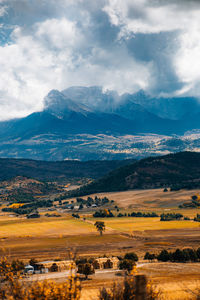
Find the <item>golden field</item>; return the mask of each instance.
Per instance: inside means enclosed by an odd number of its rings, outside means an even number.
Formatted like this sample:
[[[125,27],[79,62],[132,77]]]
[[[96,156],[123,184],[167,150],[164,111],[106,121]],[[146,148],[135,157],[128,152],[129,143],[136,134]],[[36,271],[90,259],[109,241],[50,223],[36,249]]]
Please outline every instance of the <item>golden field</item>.
[[[196,248],[200,247],[200,223],[191,220],[171,221],[161,222],[159,218],[136,218],[130,217],[100,218],[102,219],[93,218],[91,211],[84,210],[79,212],[81,219],[72,218],[71,213],[61,213],[61,217],[44,217],[45,212],[41,213],[41,218],[37,219],[28,219],[21,217],[12,217],[7,213],[0,214],[0,233],[1,251],[8,254],[12,258],[18,258],[27,261],[31,258],[35,258],[39,260],[59,259],[63,259],[67,258],[67,249],[72,249],[82,256],[122,255],[127,252],[133,251],[137,253],[142,264],[145,251],[156,253],[163,249],[172,250],[177,248],[192,247]],[[154,211],[158,214],[172,212],[179,212],[186,216],[193,218],[198,213],[200,213],[200,209],[179,209],[178,205],[186,201],[189,201],[192,195],[200,193],[197,190],[189,191],[167,192],[165,193],[161,190],[140,190],[124,192],[99,194],[100,197],[106,196],[111,200],[115,201],[114,205],[118,205],[122,213],[129,213],[133,211],[149,212]],[[148,276],[155,284],[159,288],[163,290],[163,299],[193,299],[185,291],[185,287],[189,290],[199,286],[200,274],[200,263],[188,264],[183,264],[167,263],[163,264],[157,263],[149,263],[138,267],[139,272]],[[91,281],[85,282],[83,284],[82,300],[95,299],[101,285],[111,286],[112,281],[123,280],[114,274],[93,275]],[[106,230],[102,237],[98,234],[93,224],[98,220],[104,221],[106,226]],[[119,213],[114,209],[114,214]],[[87,220],[82,220],[84,216]]]

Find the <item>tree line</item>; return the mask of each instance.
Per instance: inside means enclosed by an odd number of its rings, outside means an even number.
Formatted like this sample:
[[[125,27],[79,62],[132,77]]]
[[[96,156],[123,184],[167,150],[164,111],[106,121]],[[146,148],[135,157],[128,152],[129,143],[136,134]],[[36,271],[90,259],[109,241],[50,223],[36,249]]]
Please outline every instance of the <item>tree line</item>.
[[[152,253],[146,252],[146,253],[143,259],[152,261],[152,260],[156,259],[159,261],[166,262],[170,261],[171,262],[196,262],[200,261],[200,248],[196,249],[197,250],[190,248],[186,248],[182,250],[178,248],[179,249],[177,249],[173,251],[169,251],[165,249],[164,249],[158,254],[157,255]]]

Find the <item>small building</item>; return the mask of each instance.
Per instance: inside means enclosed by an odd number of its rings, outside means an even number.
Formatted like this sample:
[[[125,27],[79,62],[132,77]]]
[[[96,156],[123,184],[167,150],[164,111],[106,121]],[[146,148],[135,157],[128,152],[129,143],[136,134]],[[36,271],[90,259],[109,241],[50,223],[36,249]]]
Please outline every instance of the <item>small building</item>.
[[[33,274],[34,272],[34,267],[30,265],[26,265],[24,271],[24,273],[29,274]]]
[[[65,261],[45,261],[36,263],[36,267],[39,271],[40,269],[42,273],[55,272],[59,272],[68,270],[73,269],[75,269],[75,265],[73,261],[71,260],[67,260]]]
[[[104,257],[102,258],[97,258],[93,263],[94,268],[97,269],[114,269],[114,270],[118,269],[119,263],[119,259],[116,257]]]

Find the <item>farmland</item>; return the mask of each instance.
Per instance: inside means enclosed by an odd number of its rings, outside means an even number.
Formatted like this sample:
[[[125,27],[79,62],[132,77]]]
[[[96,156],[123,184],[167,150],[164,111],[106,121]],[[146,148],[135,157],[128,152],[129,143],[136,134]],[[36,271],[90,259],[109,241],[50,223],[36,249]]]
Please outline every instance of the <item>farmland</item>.
[[[99,245],[98,251],[108,253],[114,249],[115,253],[121,253],[125,248],[138,250],[142,255],[147,248],[151,249],[151,246],[160,245],[161,248],[167,242],[173,247],[185,245],[187,240],[187,246],[197,245],[199,241],[199,234],[200,230],[199,223],[192,220],[199,211],[198,209],[179,209],[178,205],[190,199],[192,195],[197,194],[198,190],[190,191],[184,190],[173,192],[164,192],[160,189],[156,190],[146,190],[130,191],[99,194],[98,197],[107,197],[117,205],[120,212],[124,213],[128,213],[132,211],[143,211],[147,212],[154,211],[158,214],[170,212],[181,212],[184,216],[188,216],[191,220],[179,220],[167,222],[165,221],[161,222],[159,217],[149,218],[126,217],[102,218],[96,218],[92,217],[94,210],[84,208],[79,213],[81,219],[76,219],[71,216],[72,212],[58,209],[60,217],[53,217],[49,218],[45,216],[45,208],[41,212],[41,217],[37,219],[27,219],[23,216],[17,217],[8,213],[2,213],[0,217],[0,237],[3,246],[16,252],[22,251],[25,256],[28,256],[31,248],[31,254],[36,253],[39,257],[38,248],[42,249],[54,255],[56,246],[56,252],[63,254],[66,247],[70,245],[77,248],[80,253],[84,254],[97,253],[95,245]],[[98,220],[105,221],[106,229],[104,236],[100,238],[93,224]],[[118,215],[116,209],[112,208],[114,215]],[[75,201],[75,199],[69,199],[69,201]],[[45,253],[40,253],[43,257]]]
[[[169,192],[165,192],[161,189],[154,190],[138,190],[121,192],[105,193],[91,195],[91,197],[97,196],[101,198],[105,197],[115,202],[106,204],[107,209],[111,209],[114,215],[112,218],[94,218],[93,213],[100,208],[84,208],[80,210],[65,210],[60,208],[57,202],[54,203],[55,208],[49,214],[59,214],[60,217],[47,217],[48,208],[44,208],[40,209],[40,218],[34,219],[28,219],[23,216],[17,216],[3,211],[0,216],[0,230],[1,252],[7,254],[11,258],[23,259],[26,263],[30,258],[35,258],[39,260],[60,259],[67,259],[67,250],[70,249],[77,252],[80,257],[95,257],[106,255],[117,255],[121,256],[128,252],[135,251],[139,257],[139,264],[138,269],[139,273],[148,275],[157,286],[162,288],[165,292],[167,299],[178,299],[184,295],[183,288],[174,281],[175,273],[179,282],[183,280],[188,287],[194,288],[198,278],[200,270],[199,263],[191,264],[157,263],[143,263],[143,258],[146,251],[157,253],[163,249],[174,250],[177,248],[192,247],[196,249],[200,246],[200,223],[192,221],[200,209],[196,208],[190,209],[181,209],[177,207],[186,201],[190,200],[192,195],[198,194],[199,190],[184,190]],[[112,273],[98,274],[92,276],[92,281],[84,282],[83,287],[82,299],[94,299],[98,293],[99,287],[106,284],[108,286],[115,280],[122,280]],[[163,213],[180,213],[190,218],[190,220],[160,221],[160,217],[117,217],[117,213],[127,214],[133,211],[148,212],[154,212],[159,215]],[[101,237],[93,224],[97,221],[105,222],[106,230]],[[78,213],[80,218],[71,217],[73,212]],[[66,199],[70,202],[76,199]],[[118,211],[114,207],[118,206]],[[177,297],[175,297],[175,289]]]

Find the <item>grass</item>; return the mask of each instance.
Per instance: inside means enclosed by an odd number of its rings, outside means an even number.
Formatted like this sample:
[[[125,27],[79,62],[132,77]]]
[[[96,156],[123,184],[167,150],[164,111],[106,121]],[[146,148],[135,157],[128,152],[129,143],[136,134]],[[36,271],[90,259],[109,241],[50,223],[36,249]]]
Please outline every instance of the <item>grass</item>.
[[[37,257],[52,257],[58,253],[62,254],[66,252],[66,247],[76,247],[82,253],[112,253],[116,252],[122,253],[128,249],[134,248],[135,251],[142,255],[144,251],[151,251],[151,249],[169,247],[174,248],[176,245],[180,247],[186,246],[197,247],[200,241],[199,235],[200,223],[191,221],[175,221],[161,222],[159,218],[139,218],[127,217],[103,218],[99,219],[91,217],[91,212],[82,210],[79,214],[85,216],[87,220],[85,221],[73,218],[67,213],[62,213],[62,216],[58,218],[49,218],[44,216],[46,210],[41,213],[41,218],[37,219],[27,219],[23,217],[11,217],[7,213],[0,215],[0,239],[2,246],[10,250],[18,256],[24,255],[28,256],[33,254]],[[182,201],[190,200],[191,195],[198,193],[195,191],[187,191],[169,192],[165,193],[161,190],[143,190],[141,191],[133,191],[114,193],[107,193],[99,196],[106,196],[111,200],[115,200],[117,204],[121,207],[120,212],[127,213],[134,211],[149,212],[154,211],[159,214],[166,212],[179,212],[186,216],[193,218],[200,210],[198,209],[178,209],[177,205]],[[101,238],[93,225],[98,219],[106,223],[106,231]],[[159,240],[162,235],[162,241]],[[115,209],[113,213],[117,213]]]
[[[98,233],[94,233],[96,234],[84,235],[65,236],[55,237],[34,237],[26,236],[19,238],[8,238],[1,241],[0,254],[3,253],[12,258],[16,258],[25,260],[27,262],[31,258],[35,258],[39,260],[39,261],[55,259],[56,258],[64,259],[68,259],[68,254],[67,249],[71,249],[71,251],[78,252],[78,255],[82,255],[97,256],[107,254],[113,255],[123,244],[125,247],[130,239],[124,236],[111,234],[106,234],[101,237]]]
[[[196,228],[200,227],[200,225],[198,222],[188,221],[182,220],[184,221],[165,221],[161,222],[159,218],[140,218],[126,217],[122,217],[120,218],[104,218],[100,219],[98,218],[98,220],[104,221],[106,226],[118,231],[128,232],[139,231],[152,230],[173,229],[192,228]],[[96,222],[97,218],[94,218],[92,220]]]
[[[0,220],[0,238],[7,237],[14,237],[27,236],[25,235],[32,236],[39,236],[71,235],[88,234],[96,232],[96,231],[93,225],[70,217],[66,217],[62,218],[48,218],[32,219],[16,218],[8,220],[6,219]]]
[[[192,195],[198,194],[199,190],[184,190],[169,192],[163,192],[163,189],[153,189],[149,190],[135,190],[120,192],[101,193],[92,195],[90,196],[93,197],[96,195],[100,197],[107,197],[111,200],[114,200],[116,205],[119,205],[119,207],[126,209],[128,208],[134,210],[134,209],[141,210],[141,208],[144,210],[154,210],[159,208],[163,210],[173,208],[177,208],[179,204],[182,204],[183,202],[190,201]],[[87,196],[86,196],[82,198],[87,198]]]

